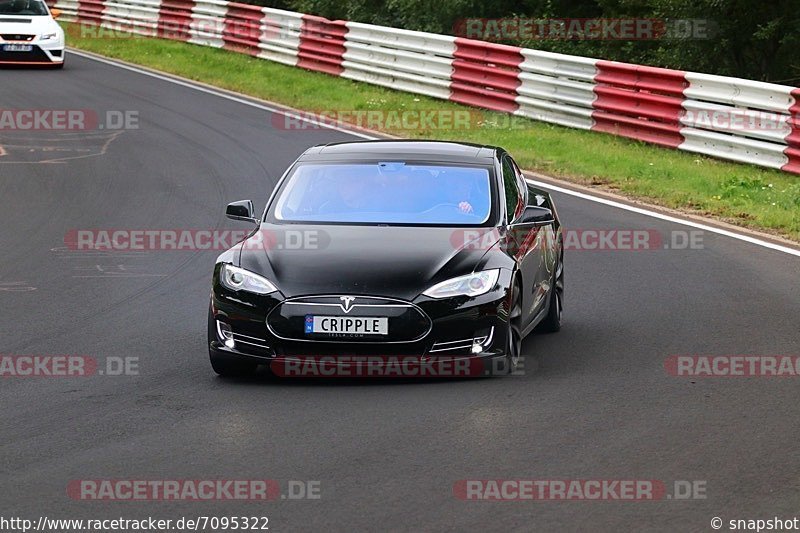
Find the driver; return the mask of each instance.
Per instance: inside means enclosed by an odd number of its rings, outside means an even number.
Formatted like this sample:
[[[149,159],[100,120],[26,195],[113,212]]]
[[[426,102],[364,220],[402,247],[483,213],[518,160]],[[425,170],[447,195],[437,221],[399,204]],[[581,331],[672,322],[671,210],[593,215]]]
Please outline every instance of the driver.
[[[21,13],[26,10],[27,0],[12,0],[10,8],[10,13]]]
[[[445,190],[445,194],[449,203],[456,204],[462,213],[473,214],[475,210],[471,201],[472,181],[460,176],[445,176],[443,183]]]

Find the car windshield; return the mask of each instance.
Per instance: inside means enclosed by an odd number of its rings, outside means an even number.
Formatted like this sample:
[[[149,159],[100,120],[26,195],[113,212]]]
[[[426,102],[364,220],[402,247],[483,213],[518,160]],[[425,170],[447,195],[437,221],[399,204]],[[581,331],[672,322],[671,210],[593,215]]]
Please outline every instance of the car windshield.
[[[485,224],[490,218],[492,192],[489,169],[482,167],[454,166],[392,162],[377,163],[339,164],[304,164],[297,167],[287,181],[275,203],[272,211],[274,218],[280,221],[334,223],[461,226]]]
[[[45,3],[40,0],[0,0],[0,15],[16,15],[39,16],[43,16],[48,14]]]

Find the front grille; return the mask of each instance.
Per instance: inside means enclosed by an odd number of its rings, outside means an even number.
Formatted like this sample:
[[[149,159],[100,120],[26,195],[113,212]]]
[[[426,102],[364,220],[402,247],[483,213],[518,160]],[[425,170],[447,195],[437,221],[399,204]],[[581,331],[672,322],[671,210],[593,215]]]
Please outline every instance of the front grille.
[[[274,336],[284,340],[310,342],[361,344],[368,343],[408,343],[417,341],[425,337],[431,329],[432,321],[421,309],[412,303],[390,298],[363,296],[345,297],[339,295],[295,298],[283,302],[270,312],[267,318],[267,325]],[[319,333],[306,333],[305,326],[308,316],[353,318],[368,317],[388,318],[388,335],[339,335],[335,336]]]
[[[22,34],[0,34],[0,38],[1,38],[5,41],[32,41],[36,35]]]
[[[7,52],[2,50],[2,46],[0,46],[0,62],[25,62],[48,63],[53,63],[50,59],[39,47],[34,45],[32,52]]]
[[[336,358],[365,357],[386,357],[390,356],[423,357],[426,349],[422,342],[416,343],[380,344],[355,343],[351,344],[314,342],[316,343],[281,341],[272,347],[267,340],[248,331],[251,335],[242,334],[237,326],[232,332],[236,350],[251,355],[268,358],[281,357],[327,358],[332,357]]]

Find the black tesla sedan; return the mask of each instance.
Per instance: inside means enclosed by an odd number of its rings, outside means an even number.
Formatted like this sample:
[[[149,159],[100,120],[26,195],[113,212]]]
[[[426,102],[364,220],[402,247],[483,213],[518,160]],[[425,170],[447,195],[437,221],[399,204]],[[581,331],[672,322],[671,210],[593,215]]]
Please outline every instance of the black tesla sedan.
[[[502,148],[435,141],[373,141],[331,144],[309,148],[283,175],[259,219],[250,200],[228,204],[227,217],[257,225],[248,238],[218,257],[214,272],[208,328],[211,365],[219,375],[242,375],[265,363],[277,374],[289,375],[288,369],[312,368],[301,363],[326,361],[329,375],[340,375],[341,369],[367,366],[378,374],[382,362],[402,360],[402,375],[446,361],[469,374],[513,373],[520,365],[522,339],[533,330],[556,331],[560,329],[564,286],[562,231],[550,194],[527,183],[513,158]]]

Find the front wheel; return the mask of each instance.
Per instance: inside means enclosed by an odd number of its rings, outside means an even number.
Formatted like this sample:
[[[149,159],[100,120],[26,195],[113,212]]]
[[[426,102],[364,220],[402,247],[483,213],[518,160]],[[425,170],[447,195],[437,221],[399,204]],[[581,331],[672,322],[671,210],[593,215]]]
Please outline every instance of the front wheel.
[[[521,358],[522,342],[522,330],[521,326],[522,312],[520,293],[516,284],[513,290],[508,322],[506,354],[504,364],[506,374],[514,374],[519,368]]]
[[[564,280],[563,257],[563,253],[559,259],[554,277],[550,299],[550,303],[547,317],[541,322],[541,330],[547,332],[558,332],[561,328],[563,308]]]

